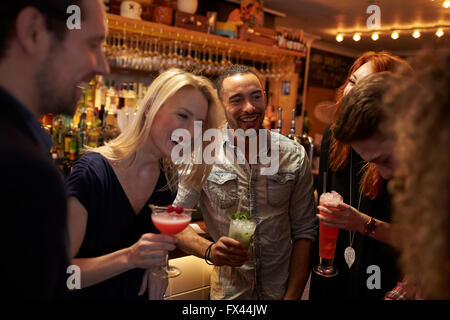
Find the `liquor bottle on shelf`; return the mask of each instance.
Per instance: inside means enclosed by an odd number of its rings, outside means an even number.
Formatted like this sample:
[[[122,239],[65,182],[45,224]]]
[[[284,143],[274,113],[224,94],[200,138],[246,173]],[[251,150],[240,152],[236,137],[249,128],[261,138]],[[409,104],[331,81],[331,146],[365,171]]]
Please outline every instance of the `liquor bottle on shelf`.
[[[80,119],[79,128],[79,133],[77,139],[77,154],[81,154],[82,152],[82,150],[86,144],[86,132],[87,128],[86,121],[86,114],[83,109],[82,112]]]
[[[84,107],[86,116],[85,120],[86,122],[86,127],[89,128],[94,125],[95,116],[94,113],[95,90],[95,81],[91,80],[89,83],[88,87],[86,88],[85,95]]]
[[[103,139],[104,142],[107,142],[117,137],[120,133],[121,132],[117,121],[117,114],[110,112],[109,111],[106,120],[106,125],[103,127],[102,131]]]
[[[64,150],[65,158],[69,158],[70,156],[71,148],[71,144],[74,139],[76,142],[76,137],[71,125],[70,117],[66,117],[66,126],[64,140]]]
[[[102,104],[104,104],[106,90],[107,90],[105,83],[102,76],[100,75],[96,75],[95,78],[95,82],[94,107],[100,110]]]
[[[275,129],[276,121],[276,116],[272,102],[272,93],[268,92],[268,99],[267,106],[263,123],[264,127],[268,130],[270,130]]]
[[[127,110],[129,121],[131,121],[130,117],[131,118],[134,117],[137,106],[137,83],[131,83],[128,85],[128,89],[126,95],[126,102]]]
[[[105,107],[106,99],[106,95],[108,88],[102,76],[97,74],[96,79],[95,100],[95,104],[94,102],[96,112],[98,112],[98,119],[99,123],[98,126],[103,126],[104,121]]]
[[[301,139],[296,135],[295,130],[295,109],[292,109],[292,116],[290,132],[287,136],[288,138],[298,142],[301,143]]]
[[[87,89],[86,87],[85,106],[87,108],[94,108],[95,98],[95,91],[96,83],[94,79],[92,79],[89,83]]]
[[[118,102],[117,109],[120,110],[124,108],[125,106],[125,102],[126,92],[128,85],[125,81],[118,89],[117,91],[118,93]]]
[[[311,136],[309,136],[310,122],[307,116],[307,110],[304,111],[303,126],[303,133],[301,137],[300,136],[301,141],[300,143],[302,144],[309,157],[310,162],[311,166],[313,162],[314,150],[314,142]]]
[[[65,123],[63,116],[59,115],[57,115],[53,117],[52,135],[55,150],[57,154],[57,157],[61,159],[64,158],[64,153],[65,149],[64,145]]]
[[[101,127],[92,127],[87,130],[87,146],[92,147],[98,147],[102,145]]]
[[[277,45],[279,48],[283,48],[283,34],[281,32],[277,32],[276,41],[277,39]]]
[[[145,96],[147,90],[146,86],[142,83],[141,82],[138,84],[137,97],[137,110],[142,106],[142,102]]]
[[[80,121],[81,115],[82,111],[81,113],[82,108],[84,108],[85,98],[86,89],[82,87],[78,87],[82,90],[82,95],[80,99],[78,100],[76,110],[74,115],[72,118],[71,123],[72,127],[77,128],[78,128]]]
[[[106,117],[105,106],[106,105],[102,104],[98,113],[99,126],[102,127],[104,126]]]
[[[105,110],[107,114],[112,113],[112,114],[116,113],[116,112],[118,105],[118,93],[115,88],[115,81],[113,80],[112,79],[110,83],[109,81],[109,86],[107,92],[106,91],[105,104]]]
[[[281,134],[282,133],[281,129],[282,131],[282,108],[280,107],[278,107],[278,117],[277,128],[277,132]]]
[[[77,154],[78,148],[77,133],[75,130],[72,138],[70,142],[69,149],[69,160],[73,161],[76,160],[78,153]]]

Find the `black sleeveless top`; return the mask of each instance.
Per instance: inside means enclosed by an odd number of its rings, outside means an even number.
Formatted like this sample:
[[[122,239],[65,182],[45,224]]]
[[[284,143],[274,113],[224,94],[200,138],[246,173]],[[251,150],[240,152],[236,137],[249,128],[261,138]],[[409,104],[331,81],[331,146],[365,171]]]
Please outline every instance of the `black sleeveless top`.
[[[353,247],[356,253],[356,260],[350,269],[344,260],[344,250],[350,244],[349,231],[340,229],[338,236],[334,261],[334,265],[338,268],[339,274],[331,278],[324,278],[312,272],[311,276],[310,295],[311,300],[333,299],[338,300],[382,300],[386,292],[397,286],[397,282],[402,280],[397,264],[398,253],[393,247],[356,232],[354,236]],[[323,174],[327,173],[326,180],[327,184],[326,191],[330,192],[334,190],[343,196],[345,203],[350,204],[350,158],[344,167],[335,173],[330,169],[329,160],[331,137],[331,129],[326,127],[322,141],[319,170],[318,189],[319,198],[323,190]],[[359,211],[377,219],[387,222],[391,222],[390,196],[387,190],[387,181],[383,179],[383,188],[381,194],[373,200],[362,195]],[[364,164],[363,159],[352,149],[352,206],[357,209],[359,200],[359,186],[362,175],[361,169]],[[319,262],[317,240],[313,250],[313,267]],[[374,277],[376,266],[380,272],[380,288],[373,286],[376,282]]]
[[[119,181],[107,159],[98,153],[93,152],[83,155],[75,164],[66,181],[68,196],[76,197],[88,212],[88,217],[85,236],[76,258],[98,257],[129,247],[138,241],[141,236],[146,233],[160,233],[151,222],[151,210],[148,205],[153,204],[164,206],[172,204],[176,194],[167,189],[167,182],[164,174],[161,170],[155,190],[151,195],[143,209],[136,215]],[[74,290],[70,292],[70,297],[76,299],[147,299],[147,294],[137,296],[140,287],[144,269],[133,269],[97,284],[80,290]]]

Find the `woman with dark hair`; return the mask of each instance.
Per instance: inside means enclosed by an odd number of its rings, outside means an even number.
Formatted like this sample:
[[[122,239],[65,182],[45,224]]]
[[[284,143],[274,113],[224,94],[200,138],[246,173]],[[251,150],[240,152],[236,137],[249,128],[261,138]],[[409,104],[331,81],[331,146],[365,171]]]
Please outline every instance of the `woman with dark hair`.
[[[401,67],[409,73],[413,72],[411,67],[403,59],[384,52],[367,52],[360,56],[352,65],[347,81],[338,89],[335,115],[332,124],[325,129],[322,142],[319,169],[318,190],[318,197],[324,192],[336,191],[342,196],[345,203],[354,208],[345,225],[340,228],[334,258],[334,265],[338,270],[338,276],[330,278],[325,278],[313,273],[311,278],[310,299],[326,299],[351,300],[382,299],[384,294],[398,281],[400,276],[397,271],[396,264],[397,254],[389,244],[388,236],[382,239],[374,239],[374,233],[364,233],[365,225],[371,223],[366,227],[373,227],[372,219],[362,219],[368,217],[387,222],[390,220],[389,196],[386,187],[388,182],[382,176],[374,163],[365,162],[349,145],[335,139],[332,133],[344,98],[360,80],[371,74],[386,71],[394,71]],[[386,270],[381,270],[381,286],[371,289],[367,285],[367,281],[371,274],[369,266],[377,266]],[[344,254],[345,250],[354,252],[354,259],[345,259]],[[314,265],[318,264],[317,247],[314,251],[315,257]]]

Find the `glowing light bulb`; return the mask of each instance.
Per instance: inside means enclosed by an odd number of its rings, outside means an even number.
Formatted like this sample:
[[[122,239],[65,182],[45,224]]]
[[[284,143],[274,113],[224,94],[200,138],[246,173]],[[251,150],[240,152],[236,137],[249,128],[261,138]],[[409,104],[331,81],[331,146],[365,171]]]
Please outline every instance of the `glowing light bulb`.
[[[391,38],[395,40],[399,38],[399,33],[395,31],[393,33],[392,31]]]
[[[420,30],[415,30],[413,34],[411,35],[415,38],[418,39],[421,35],[422,34],[418,31]]]
[[[442,5],[443,7],[447,9],[450,8],[450,1],[448,0],[446,1],[444,1]]]
[[[336,41],[338,42],[342,42],[344,38],[342,34],[338,34],[336,37]]]
[[[437,30],[435,34],[436,34],[437,37],[442,37],[444,34],[443,29],[441,28]]]
[[[355,33],[353,37],[353,39],[356,43],[357,42],[361,40],[361,35],[359,33]]]
[[[373,33],[371,37],[373,41],[377,41],[379,38],[379,34],[377,33]]]

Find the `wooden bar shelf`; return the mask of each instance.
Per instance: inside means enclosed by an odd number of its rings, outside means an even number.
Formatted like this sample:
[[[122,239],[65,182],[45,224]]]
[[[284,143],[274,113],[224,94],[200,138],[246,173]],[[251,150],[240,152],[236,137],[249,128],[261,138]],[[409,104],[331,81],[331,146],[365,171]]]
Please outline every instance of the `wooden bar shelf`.
[[[219,36],[166,25],[148,21],[132,19],[113,14],[107,14],[107,21],[108,29],[112,31],[119,31],[171,40],[177,40],[207,47],[217,48],[221,50],[232,50],[232,52],[244,55],[258,56],[264,59],[275,59],[286,58],[290,60],[296,57],[306,57],[305,53],[282,49],[275,46],[270,46],[234,39]]]

